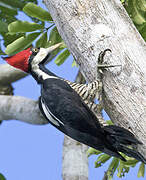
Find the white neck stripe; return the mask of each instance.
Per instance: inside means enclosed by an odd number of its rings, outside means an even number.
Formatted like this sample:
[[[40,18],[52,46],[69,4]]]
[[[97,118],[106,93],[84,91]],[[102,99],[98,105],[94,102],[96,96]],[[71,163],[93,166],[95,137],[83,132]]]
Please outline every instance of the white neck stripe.
[[[33,59],[31,63],[31,67],[33,72],[39,77],[40,77],[44,80],[50,78],[54,78],[57,79],[55,78],[59,79],[58,78],[54,76],[50,76],[50,75],[44,72],[40,69],[39,64],[45,59],[48,54],[47,50],[44,48],[40,48],[40,50],[39,51]]]
[[[34,65],[32,65],[32,69],[34,73],[37,73],[35,74],[39,77],[42,77],[43,80],[51,78],[58,79],[58,77],[48,75],[48,74],[44,72],[40,69],[38,64]]]

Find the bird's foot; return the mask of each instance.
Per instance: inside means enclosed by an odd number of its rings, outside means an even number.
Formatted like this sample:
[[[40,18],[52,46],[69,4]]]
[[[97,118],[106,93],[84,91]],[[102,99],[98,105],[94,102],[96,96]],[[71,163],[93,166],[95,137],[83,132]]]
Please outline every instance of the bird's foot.
[[[101,51],[98,57],[97,72],[97,77],[98,79],[101,83],[102,85],[102,80],[103,70],[107,69],[106,68],[116,67],[118,66],[122,66],[120,65],[111,65],[105,64],[103,63],[104,59],[105,56],[107,51],[109,52],[113,52],[109,49],[105,49],[104,51]],[[97,95],[98,95],[97,100],[98,98],[99,103],[97,107],[96,108],[96,114],[98,115],[98,119],[102,119],[99,121],[102,121],[103,117],[102,118],[103,103],[102,97],[103,93],[102,95],[103,90],[102,92],[103,89],[99,91]],[[95,110],[94,111],[95,113]]]
[[[112,52],[110,49],[106,49],[103,51],[101,51],[98,57],[98,61],[97,68],[100,73],[103,74],[103,70],[107,68],[116,67],[122,66],[120,65],[113,65],[103,64],[104,57],[107,51]]]

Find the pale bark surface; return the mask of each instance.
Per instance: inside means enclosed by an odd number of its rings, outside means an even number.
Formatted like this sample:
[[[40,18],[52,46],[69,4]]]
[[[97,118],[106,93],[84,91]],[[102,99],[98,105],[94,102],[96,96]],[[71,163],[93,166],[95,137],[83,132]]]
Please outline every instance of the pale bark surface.
[[[11,120],[13,119],[21,121],[32,124],[47,124],[48,122],[41,114],[39,109],[38,102],[30,99],[18,96],[10,96],[7,94],[12,94],[12,88],[11,83],[16,81],[26,76],[27,74],[21,71],[14,68],[7,64],[2,64],[4,65],[0,65],[0,120]]]
[[[63,171],[62,174],[63,180],[88,180],[88,159],[86,153],[88,148],[87,146],[76,141],[67,136],[65,136],[64,141],[63,148],[63,152],[62,167]]]
[[[8,64],[4,64],[0,65],[0,86],[3,85],[7,85],[16,81],[26,76],[27,76],[27,74],[15,68],[14,68]]]
[[[27,98],[16,96],[10,96],[0,95],[0,120],[11,120],[13,119],[21,121],[32,124],[46,124],[49,122],[45,119],[44,119],[40,112],[38,105],[38,102]]]
[[[111,119],[117,124],[129,129],[142,141],[144,145],[139,147],[139,150],[146,158],[146,88],[146,49],[144,41],[139,34],[127,14],[120,1],[118,0],[110,0],[112,1],[102,0],[99,1],[95,0],[44,0],[44,1],[56,24],[60,34],[67,45],[70,51],[76,59],[87,81],[90,82],[97,78],[96,68],[98,56],[101,50],[108,48],[112,49],[112,53],[107,53],[105,60],[106,63],[111,64],[121,64],[121,68],[111,68],[104,72],[103,82],[104,86],[104,107]]]

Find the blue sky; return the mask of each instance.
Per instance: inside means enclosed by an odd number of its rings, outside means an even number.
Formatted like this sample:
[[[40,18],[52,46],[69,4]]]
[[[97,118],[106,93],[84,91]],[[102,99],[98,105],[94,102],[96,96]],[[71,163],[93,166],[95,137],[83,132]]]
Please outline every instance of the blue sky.
[[[1,145],[0,152],[0,172],[4,174],[8,180],[61,180],[62,147],[64,135],[60,132],[50,125],[32,125],[13,120],[14,121],[4,121],[0,127],[0,141]],[[40,88],[32,77],[29,76],[13,84],[14,90],[15,95],[23,96],[37,100],[40,94]],[[73,69],[71,66],[73,58],[71,56],[63,65],[59,67],[54,64],[54,62],[50,63],[47,67],[53,72],[58,75],[64,78],[69,80],[74,81],[77,73],[78,69],[74,67]],[[94,162],[97,157],[93,156],[89,158],[89,180],[102,180],[104,172],[108,167],[108,162],[104,167],[95,169],[94,166]],[[122,180],[127,180],[131,179],[135,180],[139,179],[140,180],[144,178],[137,178],[136,176],[138,169],[136,166],[125,178],[122,178]],[[119,180],[115,175],[113,180]],[[21,19],[24,18],[21,14]]]

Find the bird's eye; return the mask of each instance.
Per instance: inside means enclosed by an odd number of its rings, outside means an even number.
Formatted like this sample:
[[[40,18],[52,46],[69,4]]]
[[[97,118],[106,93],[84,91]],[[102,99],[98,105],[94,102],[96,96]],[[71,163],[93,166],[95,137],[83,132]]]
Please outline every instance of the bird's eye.
[[[40,50],[38,48],[34,48],[33,47],[32,52],[36,53]]]

